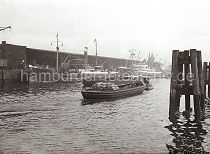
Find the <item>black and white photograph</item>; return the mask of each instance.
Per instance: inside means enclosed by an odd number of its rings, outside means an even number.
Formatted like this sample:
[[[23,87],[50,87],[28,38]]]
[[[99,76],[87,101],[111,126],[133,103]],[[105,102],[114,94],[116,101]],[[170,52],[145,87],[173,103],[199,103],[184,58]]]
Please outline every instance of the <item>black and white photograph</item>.
[[[210,154],[210,0],[205,0],[59,0],[0,0],[0,154]]]

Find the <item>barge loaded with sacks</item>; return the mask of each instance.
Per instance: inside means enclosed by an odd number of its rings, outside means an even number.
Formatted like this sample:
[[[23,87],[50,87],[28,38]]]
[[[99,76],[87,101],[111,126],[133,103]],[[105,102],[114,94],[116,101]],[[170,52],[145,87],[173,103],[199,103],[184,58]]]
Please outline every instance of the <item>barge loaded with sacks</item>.
[[[117,85],[113,83],[101,82],[96,83],[91,87],[84,87],[82,91],[81,92],[85,100],[86,99],[114,99],[126,97],[142,94],[146,87],[146,86],[143,82],[139,81],[135,81],[135,82],[126,83],[126,84]]]

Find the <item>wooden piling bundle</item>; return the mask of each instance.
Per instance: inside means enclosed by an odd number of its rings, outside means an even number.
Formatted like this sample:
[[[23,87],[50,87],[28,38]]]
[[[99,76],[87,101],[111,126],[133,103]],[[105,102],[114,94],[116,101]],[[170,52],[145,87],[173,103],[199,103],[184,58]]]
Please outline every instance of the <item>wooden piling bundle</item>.
[[[208,80],[207,78],[208,82],[208,96],[210,99],[210,61],[209,64],[207,68],[208,68]]]
[[[203,67],[203,71],[204,85],[204,93],[206,94],[207,88],[206,90],[206,85],[208,85],[208,98],[210,98],[210,63],[209,61],[209,66],[207,62],[204,62]],[[206,99],[206,95],[205,96]]]
[[[202,60],[201,51],[197,51],[196,49],[189,49],[191,50],[186,50],[183,52],[178,51],[180,50],[173,50],[172,57],[171,83],[170,88],[170,97],[169,114],[169,118],[172,122],[176,121],[177,117],[177,113],[179,113],[180,101],[180,97],[185,94],[185,113],[189,113],[191,111],[190,102],[190,95],[193,95],[194,105],[195,119],[198,123],[204,116],[205,108],[205,88],[204,86],[205,84],[203,76],[204,72],[202,69]]]

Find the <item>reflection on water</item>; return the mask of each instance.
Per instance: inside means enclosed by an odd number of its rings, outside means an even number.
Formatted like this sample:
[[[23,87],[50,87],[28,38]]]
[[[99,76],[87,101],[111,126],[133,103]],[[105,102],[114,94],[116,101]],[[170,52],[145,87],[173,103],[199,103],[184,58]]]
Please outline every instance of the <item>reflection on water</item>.
[[[82,99],[81,102],[82,100],[81,104],[84,105],[89,105],[97,103],[101,103],[106,101],[110,102],[109,101],[111,102],[111,100],[95,99],[90,100]]]
[[[118,100],[122,100],[123,98],[119,99],[82,99],[81,101],[81,105],[89,105],[97,103],[106,103],[104,102],[110,103]]]
[[[81,93],[80,94],[81,85],[61,83],[51,84],[38,84],[26,85],[22,84],[12,85],[7,85],[0,88],[0,153],[77,153],[167,153],[172,149],[179,150],[187,147],[196,148],[210,153],[210,135],[209,137],[210,126],[209,107],[206,108],[206,115],[207,119],[200,126],[181,116],[177,123],[173,125],[169,122],[168,117],[169,93],[169,80],[154,80],[154,89],[151,91],[146,91],[141,95],[115,100],[104,101],[100,100],[91,101],[83,100]]]
[[[171,136],[173,136],[173,141],[174,145],[173,145],[166,144],[166,146],[169,150],[169,151],[177,153],[178,152],[200,153],[204,153],[205,151],[203,145],[202,147],[202,142],[203,144],[205,138],[202,136],[205,136],[207,133],[208,132],[204,129],[202,124],[194,123],[194,122],[189,120],[185,120],[181,119],[176,123],[165,127],[172,133]]]
[[[172,133],[170,134],[173,138],[172,143],[168,144],[166,144],[167,149],[172,153],[196,153],[194,154],[201,153],[209,153],[210,151],[210,138],[208,133],[210,129],[210,106],[209,102],[206,102],[206,108],[205,117],[206,119],[200,123],[196,123],[192,116],[192,114],[190,118],[189,115],[184,114],[180,116],[176,122],[166,126],[165,127]]]

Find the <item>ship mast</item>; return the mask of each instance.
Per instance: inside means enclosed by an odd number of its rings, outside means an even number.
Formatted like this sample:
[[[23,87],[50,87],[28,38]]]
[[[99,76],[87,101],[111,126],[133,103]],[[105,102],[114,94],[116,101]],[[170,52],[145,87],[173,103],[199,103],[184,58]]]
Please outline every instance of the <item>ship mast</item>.
[[[131,70],[133,73],[133,57],[135,56],[134,51],[134,49],[130,50],[129,49],[131,60],[132,64],[131,62]]]
[[[97,66],[97,55],[98,57],[97,48],[97,40],[95,38],[94,42],[96,47],[96,59],[95,66]]]

